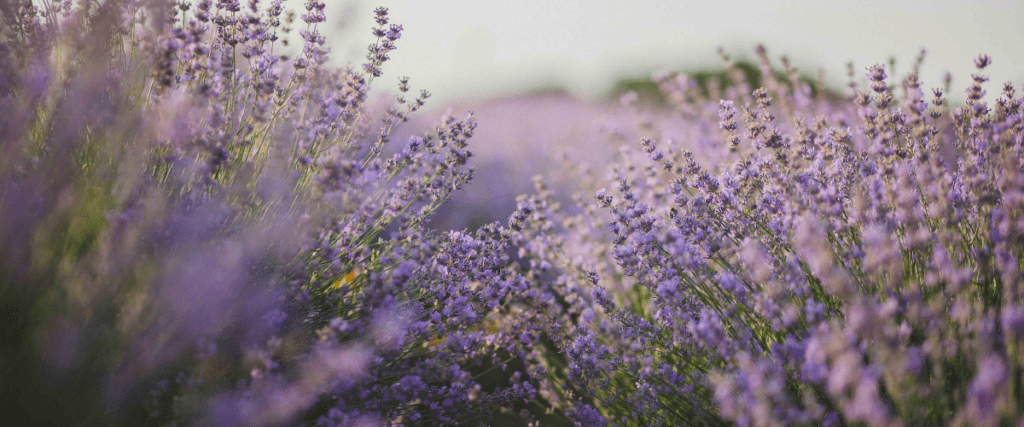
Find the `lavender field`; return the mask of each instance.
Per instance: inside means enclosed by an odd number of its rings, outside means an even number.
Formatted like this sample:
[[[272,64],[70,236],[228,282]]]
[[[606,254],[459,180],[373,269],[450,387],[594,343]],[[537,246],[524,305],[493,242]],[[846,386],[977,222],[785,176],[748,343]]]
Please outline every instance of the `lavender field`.
[[[964,86],[921,78],[927,54],[895,61],[850,66],[846,87],[833,87],[758,44],[738,53],[718,49],[719,65],[699,73],[664,71],[613,92],[613,101],[582,100],[560,90],[437,106],[412,78],[389,74],[389,59],[402,54],[405,28],[382,6],[353,21],[373,26],[350,34],[368,46],[362,59],[347,64],[334,58],[326,40],[330,12],[322,1],[12,0],[0,8],[0,425],[31,426],[1024,426],[1024,85],[990,81],[986,70],[1000,59],[979,52]]]

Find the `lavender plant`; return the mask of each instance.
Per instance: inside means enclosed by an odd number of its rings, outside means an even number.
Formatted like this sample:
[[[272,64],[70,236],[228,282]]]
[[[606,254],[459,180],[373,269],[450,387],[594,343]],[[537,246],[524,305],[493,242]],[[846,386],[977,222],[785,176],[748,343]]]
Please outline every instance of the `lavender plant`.
[[[1024,293],[1024,100],[1008,82],[991,105],[984,88],[990,57],[979,56],[965,106],[949,106],[949,81],[926,96],[916,68],[896,84],[880,64],[867,69],[867,85],[852,78],[845,99],[807,82],[784,58],[779,72],[759,47],[761,78],[753,85],[725,54],[727,85],[703,84],[675,72],[654,75],[672,114],[644,111],[634,94],[622,97],[642,136],[639,147],[623,146],[605,181],[583,163],[571,168],[584,187],[568,209],[540,177],[536,194],[521,197],[507,227],[489,223],[472,232],[436,232],[427,222],[473,176],[468,145],[477,121],[446,116],[430,129],[390,149],[396,129],[425,104],[428,92],[408,99],[409,78],[398,79],[399,97],[375,114],[370,90],[404,32],[378,7],[365,62],[358,67],[333,67],[320,25],[326,20],[323,2],[308,0],[298,16],[275,2],[122,0],[0,3],[0,139],[0,240],[4,256],[0,266],[0,404],[7,419],[20,424],[233,425],[428,425],[521,424],[567,417],[579,425],[1012,425],[1022,421]]]
[[[374,10],[373,42],[361,67],[336,68],[328,62],[329,49],[321,32],[325,3],[307,0],[300,16],[286,10],[282,2],[209,1],[183,2],[123,0],[4,3],[0,12],[0,112],[4,154],[0,159],[0,236],[4,254],[0,278],[4,318],[0,371],[0,399],[5,419],[19,424],[236,425],[437,425],[479,421],[524,408],[534,398],[533,371],[511,372],[484,387],[477,380],[491,369],[535,357],[532,311],[545,304],[508,260],[503,228],[491,225],[472,233],[431,231],[426,225],[432,213],[472,177],[467,146],[477,122],[446,117],[438,125],[395,150],[384,150],[394,130],[425,103],[427,91],[408,99],[409,78],[399,78],[400,97],[373,119],[370,88],[402,37],[403,26],[390,23],[387,8]],[[300,45],[288,46],[297,28]]]
[[[944,96],[949,87],[926,91],[915,70],[894,83],[880,64],[866,69],[867,86],[851,79],[851,94],[842,100],[806,83],[785,59],[783,73],[777,73],[763,48],[759,48],[763,86],[753,90],[724,54],[731,85],[704,91],[685,76],[665,72],[655,76],[678,118],[670,126],[658,125],[636,107],[634,95],[622,101],[636,111],[638,127],[645,135],[638,147],[622,147],[622,161],[610,168],[607,185],[585,166],[578,169],[584,185],[575,210],[562,209],[541,181],[535,195],[524,196],[510,221],[521,256],[533,266],[532,278],[559,301],[550,332],[560,351],[542,362],[549,374],[541,393],[581,425],[1016,425],[1022,418],[1022,292],[1024,288],[1024,155],[1023,100],[1009,82],[995,100],[986,99],[984,70],[992,60],[980,55],[964,105],[953,109]]]

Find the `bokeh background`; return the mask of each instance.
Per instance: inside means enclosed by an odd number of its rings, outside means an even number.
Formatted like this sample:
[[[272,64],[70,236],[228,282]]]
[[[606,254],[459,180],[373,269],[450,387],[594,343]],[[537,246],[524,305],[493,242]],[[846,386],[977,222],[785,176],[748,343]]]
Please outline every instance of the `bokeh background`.
[[[608,138],[608,123],[629,123],[617,101],[623,90],[647,82],[654,71],[708,72],[724,68],[716,50],[721,47],[736,60],[756,62],[754,47],[762,43],[780,70],[779,58],[784,54],[799,71],[813,79],[821,69],[828,87],[843,94],[847,80],[847,63],[852,62],[860,80],[869,65],[897,61],[889,77],[905,75],[923,48],[928,52],[920,73],[925,88],[941,87],[945,72],[953,74],[951,101],[961,103],[978,54],[989,54],[995,62],[985,71],[991,78],[989,93],[994,96],[1003,82],[1012,81],[1018,88],[1024,80],[1024,0],[782,0],[776,1],[600,0],[327,0],[328,23],[333,27],[326,31],[335,61],[358,64],[365,52],[373,8],[379,5],[390,7],[392,20],[406,29],[374,89],[379,93],[394,92],[398,76],[409,76],[414,90],[428,89],[434,97],[406,132],[421,130],[447,110],[458,116],[472,110],[481,124],[472,145],[478,177],[440,220],[439,227],[462,227],[502,218],[514,208],[514,196],[531,190],[531,176],[542,173],[550,180],[572,180],[562,174],[564,154],[596,164],[603,163],[631,138]]]
[[[813,73],[823,67],[828,82],[839,87],[846,81],[846,63],[851,60],[861,69],[895,56],[902,65],[909,65],[923,46],[930,52],[921,73],[925,83],[939,81],[946,70],[955,74],[954,86],[965,87],[973,68],[972,60],[980,53],[988,53],[995,61],[987,71],[994,82],[1023,81],[1024,1],[1016,0],[724,0],[720,1],[656,0],[327,0],[330,21],[361,36],[371,19],[370,11],[379,4],[390,8],[395,23],[401,23],[407,30],[387,70],[392,76],[404,74],[435,94],[435,103],[466,99],[484,99],[559,86],[587,100],[600,99],[617,79],[647,76],[656,69],[694,70],[720,66],[715,49],[720,45],[737,57],[752,57],[752,47],[761,42],[775,55],[787,54],[798,68]],[[328,37],[339,57],[359,57],[366,43],[363,37]],[[963,100],[961,90],[954,95]]]

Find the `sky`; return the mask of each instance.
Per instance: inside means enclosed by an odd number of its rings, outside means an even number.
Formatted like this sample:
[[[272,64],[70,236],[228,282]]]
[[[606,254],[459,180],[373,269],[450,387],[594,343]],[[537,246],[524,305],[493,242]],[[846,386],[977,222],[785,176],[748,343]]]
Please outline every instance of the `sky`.
[[[1019,91],[1024,80],[1024,0],[959,1],[947,0],[781,0],[777,1],[557,0],[326,0],[329,29],[326,33],[336,61],[359,60],[371,41],[372,9],[380,4],[390,9],[393,23],[402,24],[405,29],[376,89],[385,90],[396,84],[398,76],[409,76],[414,90],[426,89],[433,93],[432,104],[508,96],[541,88],[561,87],[586,100],[602,98],[618,78],[643,78],[658,70],[695,70],[722,67],[715,50],[720,46],[735,57],[752,59],[754,46],[763,42],[779,69],[778,57],[786,54],[797,68],[812,75],[824,68],[827,82],[838,89],[847,81],[846,62],[853,61],[859,73],[872,64],[887,63],[891,55],[897,57],[896,73],[904,74],[923,46],[929,52],[921,73],[925,88],[941,86],[941,77],[946,70],[953,72],[954,99],[960,99],[974,69],[972,60],[983,52],[993,57],[993,64],[985,73],[993,79],[987,87],[991,100],[1005,81],[1013,81]]]

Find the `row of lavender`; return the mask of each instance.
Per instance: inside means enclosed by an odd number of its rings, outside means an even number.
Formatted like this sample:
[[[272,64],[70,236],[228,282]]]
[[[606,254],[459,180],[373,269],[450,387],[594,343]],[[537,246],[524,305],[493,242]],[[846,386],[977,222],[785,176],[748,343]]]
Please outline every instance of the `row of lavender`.
[[[915,70],[892,87],[882,65],[867,69],[868,88],[851,81],[849,97],[835,99],[820,87],[813,91],[783,59],[785,70],[776,71],[762,48],[758,49],[764,87],[754,90],[737,76],[726,90],[708,98],[687,77],[664,74],[655,76],[680,118],[668,129],[638,112],[636,125],[646,135],[636,147],[622,147],[622,158],[605,179],[589,178],[592,196],[577,198],[582,213],[566,213],[541,185],[538,195],[521,199],[519,244],[525,255],[558,271],[544,282],[568,304],[567,313],[557,327],[568,363],[562,374],[549,377],[557,396],[580,425],[824,425],[1016,425],[1024,412],[1021,345],[1024,341],[1024,101],[1008,82],[991,105],[985,98],[987,56],[979,56],[965,106],[951,109],[944,96],[949,87],[931,89],[927,98]],[[686,147],[708,141],[718,147],[698,157]],[[725,56],[730,77],[739,75]]]
[[[309,0],[298,17],[275,2],[122,0],[68,1],[0,5],[0,124],[4,150],[0,163],[0,311],[0,404],[10,420],[31,424],[226,425],[500,425],[574,423],[581,425],[1013,425],[1024,417],[1024,299],[1024,101],[1008,83],[990,106],[981,73],[991,60],[982,55],[964,107],[951,108],[944,97],[949,85],[926,94],[914,71],[894,85],[881,65],[868,69],[868,88],[852,82],[848,99],[808,86],[788,64],[778,73],[761,49],[762,87],[753,87],[726,57],[730,85],[704,88],[675,73],[655,76],[672,105],[672,118],[654,120],[627,95],[642,141],[625,146],[606,177],[582,163],[566,170],[582,185],[571,209],[538,177],[536,194],[522,197],[508,225],[490,224],[471,232],[437,232],[428,222],[473,176],[467,142],[477,128],[474,119],[443,118],[439,125],[392,148],[391,134],[425,103],[428,92],[408,99],[409,79],[399,78],[400,97],[379,115],[372,113],[369,91],[403,32],[379,7],[365,63],[356,69],[331,67],[323,35],[324,3]]]
[[[124,424],[278,425],[289,424],[373,425],[383,422],[438,424],[482,419],[533,394],[530,383],[515,379],[483,392],[467,369],[528,352],[528,339],[485,333],[482,325],[520,305],[534,306],[523,278],[511,267],[498,228],[488,227],[472,233],[437,233],[426,227],[432,212],[472,177],[466,143],[477,126],[473,118],[444,118],[440,124],[396,150],[384,150],[392,131],[423,105],[429,93],[408,97],[409,79],[399,79],[400,97],[377,118],[369,114],[369,88],[401,37],[402,26],[389,23],[388,10],[375,9],[374,41],[359,69],[331,67],[321,28],[325,20],[323,2],[309,1],[300,15],[286,11],[280,0],[270,3],[202,0],[195,3],[139,0],[25,2],[3,3],[0,51],[0,112],[4,154],[0,156],[3,332],[0,359],[0,414],[17,425]]]

